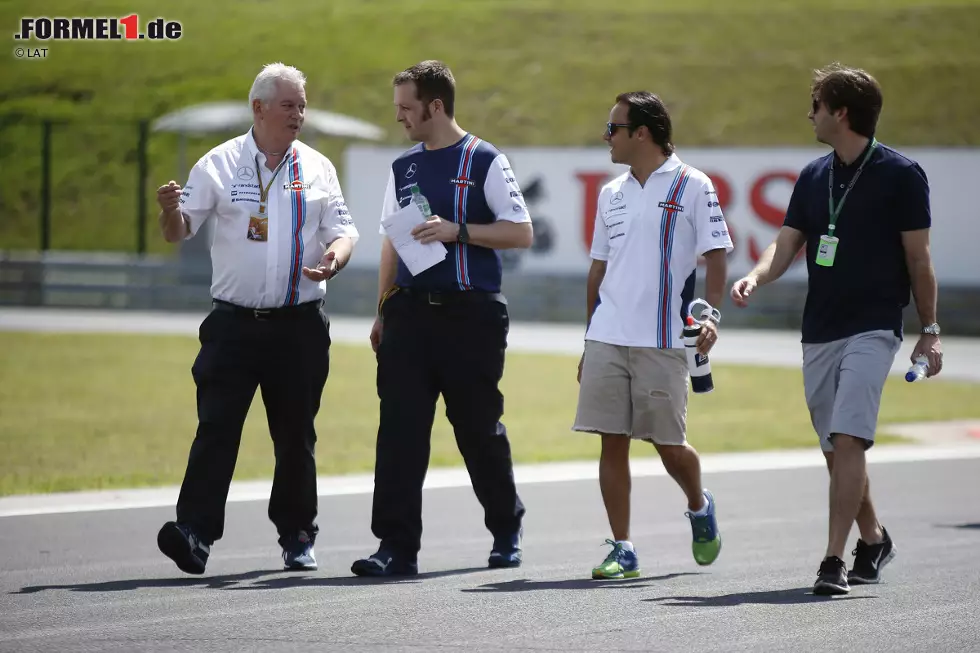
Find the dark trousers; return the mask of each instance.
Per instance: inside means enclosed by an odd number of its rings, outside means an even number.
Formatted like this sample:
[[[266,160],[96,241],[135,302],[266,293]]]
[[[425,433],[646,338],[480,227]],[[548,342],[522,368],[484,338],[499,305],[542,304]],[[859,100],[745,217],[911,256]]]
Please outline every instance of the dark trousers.
[[[212,542],[222,538],[225,518],[225,505],[238,454],[243,426],[257,387],[261,388],[275,455],[275,468],[268,515],[280,534],[280,542],[303,529],[315,538],[317,506],[314,421],[328,373],[330,337],[327,319],[317,305],[305,305],[285,315],[257,319],[250,313],[233,313],[218,307],[206,317],[199,330],[201,348],[191,370],[197,387],[198,426],[176,508],[178,521],[189,524],[201,538]]]
[[[498,387],[503,371],[509,319],[506,304],[492,301],[433,305],[403,290],[389,297],[382,306],[383,336],[378,351],[377,385],[380,402],[380,421],[377,441],[372,530],[383,548],[415,557],[421,546],[422,524],[422,489],[430,457],[430,440],[438,395],[442,394],[459,449],[471,479],[474,491],[485,512],[485,525],[495,538],[511,536],[519,530],[525,510],[516,490],[509,440],[502,422],[503,397]]]

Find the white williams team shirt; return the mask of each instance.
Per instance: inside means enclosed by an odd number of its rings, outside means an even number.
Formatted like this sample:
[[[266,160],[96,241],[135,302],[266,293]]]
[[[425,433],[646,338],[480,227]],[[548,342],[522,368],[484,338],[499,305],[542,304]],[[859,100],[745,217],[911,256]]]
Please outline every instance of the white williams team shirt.
[[[698,256],[715,249],[733,250],[733,244],[714,187],[707,175],[683,162],[674,154],[642,186],[630,171],[607,183],[599,193],[591,258],[607,262],[605,275],[599,289],[599,303],[587,330],[586,339],[622,346],[665,348],[682,348],[682,319],[693,296]]]
[[[273,180],[273,171],[266,166],[266,158],[258,149],[250,131],[220,145],[203,156],[192,169],[180,199],[181,210],[189,225],[189,238],[194,237],[205,222],[213,218],[213,239],[210,247],[213,270],[211,292],[213,298],[251,308],[273,308],[319,300],[325,296],[326,281],[314,282],[302,275],[302,266],[315,267],[331,242],[345,236],[356,242],[358,234],[345,202],[334,165],[328,158],[298,140],[293,142],[283,164]],[[267,197],[268,241],[254,241],[247,237],[251,215],[259,210],[259,173],[264,187],[272,181]]]

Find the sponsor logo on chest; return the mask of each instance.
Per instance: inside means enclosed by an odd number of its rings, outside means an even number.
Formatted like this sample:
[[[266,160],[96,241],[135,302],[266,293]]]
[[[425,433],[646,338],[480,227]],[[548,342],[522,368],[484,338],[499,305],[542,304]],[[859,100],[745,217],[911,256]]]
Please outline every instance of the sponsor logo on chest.
[[[684,211],[684,206],[676,202],[670,201],[663,201],[658,203],[658,207],[664,209],[668,211],[675,211],[680,212]]]

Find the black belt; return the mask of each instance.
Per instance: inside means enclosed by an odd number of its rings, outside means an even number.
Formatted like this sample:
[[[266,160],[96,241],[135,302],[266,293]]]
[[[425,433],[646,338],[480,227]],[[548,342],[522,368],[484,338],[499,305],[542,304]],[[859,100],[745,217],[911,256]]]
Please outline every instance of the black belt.
[[[430,291],[401,287],[396,294],[402,294],[415,300],[432,305],[454,305],[468,303],[475,303],[498,302],[506,305],[507,301],[503,294],[480,291]]]
[[[322,299],[297,305],[272,308],[250,308],[236,305],[222,300],[213,299],[213,310],[229,312],[241,317],[247,317],[258,320],[266,320],[288,318],[292,318],[302,315],[318,312],[323,304]]]

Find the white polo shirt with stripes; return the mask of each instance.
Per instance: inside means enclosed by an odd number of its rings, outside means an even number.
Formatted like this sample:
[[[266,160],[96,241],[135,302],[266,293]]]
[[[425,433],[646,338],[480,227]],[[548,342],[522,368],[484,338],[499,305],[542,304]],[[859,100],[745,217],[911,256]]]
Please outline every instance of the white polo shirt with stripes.
[[[599,289],[599,302],[587,330],[586,339],[615,345],[658,348],[682,348],[682,316],[693,296],[698,256],[719,248],[731,253],[733,245],[713,184],[704,173],[684,163],[674,154],[641,185],[630,170],[604,185],[599,195],[591,253],[593,259],[607,262],[606,272]]]
[[[189,238],[193,237],[208,220],[213,220],[211,254],[213,272],[211,294],[213,298],[251,308],[272,308],[310,302],[325,297],[326,281],[314,282],[302,275],[302,266],[315,267],[330,244],[337,238],[347,237],[356,242],[358,234],[345,202],[335,167],[328,158],[298,140],[291,145],[284,163],[273,180],[273,171],[266,166],[266,156],[259,151],[250,131],[208,151],[194,166],[180,198],[180,208],[189,225]],[[251,215],[259,209],[259,176],[265,186],[272,182],[268,195],[268,241],[257,241],[248,238]]]

